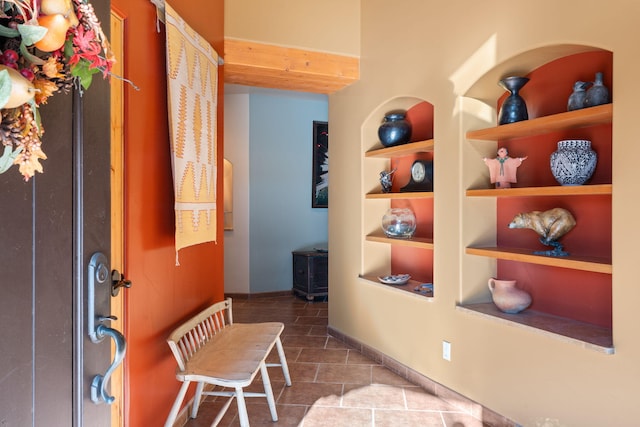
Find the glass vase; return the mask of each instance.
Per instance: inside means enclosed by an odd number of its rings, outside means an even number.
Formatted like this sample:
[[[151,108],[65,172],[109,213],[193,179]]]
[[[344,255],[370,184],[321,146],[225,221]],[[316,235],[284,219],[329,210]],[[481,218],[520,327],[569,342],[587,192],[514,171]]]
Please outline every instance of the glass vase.
[[[411,238],[416,230],[416,218],[413,212],[407,208],[390,208],[385,214],[382,219],[382,227],[387,237],[396,238]]]

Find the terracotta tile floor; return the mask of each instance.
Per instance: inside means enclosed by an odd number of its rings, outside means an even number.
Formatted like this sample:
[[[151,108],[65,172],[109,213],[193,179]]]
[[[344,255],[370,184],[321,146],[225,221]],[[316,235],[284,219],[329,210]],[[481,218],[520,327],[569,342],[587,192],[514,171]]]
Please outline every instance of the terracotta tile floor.
[[[290,370],[293,385],[286,388],[280,367],[268,368],[276,401],[279,422],[272,422],[265,398],[246,398],[251,427],[269,426],[287,427],[291,426],[308,427],[324,426],[333,427],[404,427],[441,426],[472,427],[483,426],[482,422],[413,384],[340,342],[327,334],[328,304],[324,301],[309,302],[296,296],[254,298],[250,300],[234,299],[233,304],[234,322],[282,321],[285,325],[282,340]],[[225,398],[208,397],[202,404],[197,418],[188,420],[187,427],[210,426]],[[239,426],[235,400],[218,426]],[[262,381],[257,377],[249,391],[262,391]],[[268,360],[277,361],[273,353]]]

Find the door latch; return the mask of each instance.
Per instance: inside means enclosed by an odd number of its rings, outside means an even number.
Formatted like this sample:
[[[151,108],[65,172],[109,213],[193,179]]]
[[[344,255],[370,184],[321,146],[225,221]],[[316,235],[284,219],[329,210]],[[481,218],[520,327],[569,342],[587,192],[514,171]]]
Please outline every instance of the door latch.
[[[117,270],[113,269],[111,273],[111,293],[112,297],[116,297],[119,294],[120,288],[130,288],[132,284],[131,280],[126,280],[123,274],[122,274]]]

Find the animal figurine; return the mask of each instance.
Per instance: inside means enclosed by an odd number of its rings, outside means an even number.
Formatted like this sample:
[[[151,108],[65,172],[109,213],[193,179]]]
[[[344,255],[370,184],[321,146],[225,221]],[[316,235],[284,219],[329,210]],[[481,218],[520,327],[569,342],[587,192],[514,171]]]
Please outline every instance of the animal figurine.
[[[567,106],[567,111],[571,111],[580,109],[584,108],[584,105],[587,93],[586,90],[591,84],[590,82],[576,81],[574,85],[572,94],[569,96]]]
[[[384,193],[388,193],[391,191],[392,185],[393,174],[396,170],[398,168],[395,168],[389,172],[385,171],[381,171],[380,174],[380,181],[383,194]]]
[[[558,242],[560,238],[573,229],[576,224],[575,219],[571,213],[565,209],[561,208],[554,208],[543,212],[539,211],[535,211],[517,214],[513,219],[508,226],[511,229],[527,228],[535,231],[540,236],[539,241],[546,246],[553,246],[552,250],[533,252],[536,254],[550,256],[567,256],[570,254],[564,251],[562,244]]]

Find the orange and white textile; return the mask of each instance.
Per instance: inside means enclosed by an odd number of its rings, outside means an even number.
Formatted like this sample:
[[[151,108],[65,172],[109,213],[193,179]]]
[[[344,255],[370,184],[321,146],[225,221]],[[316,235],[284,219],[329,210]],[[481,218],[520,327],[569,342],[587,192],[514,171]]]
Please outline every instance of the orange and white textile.
[[[206,40],[197,34],[167,3],[165,9],[168,95],[172,159],[175,200],[175,240],[176,252],[185,247],[216,240],[216,175],[217,117],[218,55]]]

